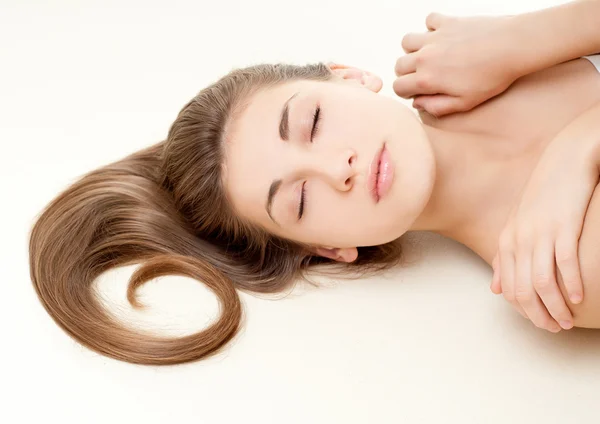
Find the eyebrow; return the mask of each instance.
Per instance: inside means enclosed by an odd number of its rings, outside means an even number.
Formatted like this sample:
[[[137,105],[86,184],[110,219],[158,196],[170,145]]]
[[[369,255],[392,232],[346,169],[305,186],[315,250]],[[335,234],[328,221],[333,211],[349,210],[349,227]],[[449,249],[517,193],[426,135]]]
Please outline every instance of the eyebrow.
[[[279,127],[279,133],[282,140],[288,141],[289,137],[289,102],[299,93],[297,92],[291,96],[284,104],[281,115]]]
[[[289,102],[300,92],[296,92],[285,102],[283,107],[280,119],[279,129],[279,133],[282,140],[287,141],[289,140]],[[273,180],[269,188],[265,208],[268,214],[272,221],[279,225],[272,215],[271,211],[275,196],[281,187],[282,183],[282,179]]]

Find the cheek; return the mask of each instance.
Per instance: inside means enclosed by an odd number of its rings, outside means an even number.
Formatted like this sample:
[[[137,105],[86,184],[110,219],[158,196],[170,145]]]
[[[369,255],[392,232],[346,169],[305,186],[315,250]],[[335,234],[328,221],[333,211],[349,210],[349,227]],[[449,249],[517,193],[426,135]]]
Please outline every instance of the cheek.
[[[307,190],[307,201],[305,205],[305,213],[306,223],[310,225],[314,230],[323,231],[329,231],[339,228],[342,223],[345,226],[351,225],[355,227],[360,225],[360,221],[369,216],[373,213],[373,209],[365,195],[362,177],[359,176],[356,181],[356,185],[351,191],[344,193],[336,190],[324,182],[319,180],[313,180],[306,184]]]

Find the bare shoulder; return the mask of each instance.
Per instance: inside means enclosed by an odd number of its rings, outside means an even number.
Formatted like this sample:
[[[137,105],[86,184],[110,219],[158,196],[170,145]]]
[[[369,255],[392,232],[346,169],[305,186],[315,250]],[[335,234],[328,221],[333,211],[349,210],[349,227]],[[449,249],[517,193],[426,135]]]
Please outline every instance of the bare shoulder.
[[[578,327],[595,328],[600,328],[600,184],[596,188],[589,205],[585,218],[582,232],[579,243],[579,257],[582,281],[584,286],[584,299],[580,304],[576,305],[567,302],[574,316],[574,325]],[[563,296],[567,299],[565,288],[559,275],[559,282]]]

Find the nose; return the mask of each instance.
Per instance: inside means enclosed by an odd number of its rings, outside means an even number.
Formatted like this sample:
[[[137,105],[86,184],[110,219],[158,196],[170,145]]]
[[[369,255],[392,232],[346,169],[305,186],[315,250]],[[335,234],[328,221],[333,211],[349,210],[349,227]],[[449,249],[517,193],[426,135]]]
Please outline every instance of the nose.
[[[355,175],[358,173],[355,166],[356,158],[356,152],[350,148],[339,149],[326,151],[322,150],[316,150],[305,152],[300,163],[299,173],[308,177],[313,176],[323,179],[337,189],[341,191],[346,191],[353,187]]]

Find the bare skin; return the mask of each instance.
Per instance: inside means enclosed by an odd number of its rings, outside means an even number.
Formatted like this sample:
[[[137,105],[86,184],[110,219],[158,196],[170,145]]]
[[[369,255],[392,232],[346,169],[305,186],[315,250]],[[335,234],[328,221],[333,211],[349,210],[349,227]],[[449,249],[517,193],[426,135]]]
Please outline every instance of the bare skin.
[[[448,231],[435,231],[466,245],[491,265],[497,249],[498,238],[505,224],[509,212],[544,149],[556,133],[581,113],[600,101],[600,75],[590,62],[584,59],[577,59],[521,77],[505,92],[470,111],[436,118],[424,112],[419,115],[425,124],[442,130],[473,133],[474,137],[471,144],[474,160],[468,161],[468,173],[471,177],[464,179],[464,188],[472,202],[458,206],[464,208],[463,222]],[[595,264],[600,253],[600,191],[596,190],[589,205],[579,246],[579,253],[585,296],[583,302],[576,305],[568,301],[567,293],[559,273],[558,278],[559,286],[573,315],[575,326],[596,328],[600,327],[600,267]]]
[[[376,93],[382,84],[370,75],[357,90],[348,85],[296,82],[258,94],[239,120],[229,128],[226,182],[238,213],[280,236],[312,244],[316,254],[347,262],[356,259],[356,247],[384,243],[400,236],[407,231],[428,230],[449,237],[467,246],[491,265],[497,249],[499,236],[515,203],[545,148],[557,133],[585,111],[600,102],[600,74],[586,59],[578,59],[533,73],[519,79],[503,93],[469,111],[437,118],[421,112],[422,126],[397,104],[363,90],[365,86]],[[594,241],[600,233],[600,195],[593,194],[584,226],[579,251],[585,296],[583,303],[569,304],[576,326],[600,328],[600,268],[594,261],[600,254],[600,245]],[[387,141],[400,175],[387,198],[375,206],[364,189],[367,166],[383,139]],[[284,142],[277,131],[281,106],[298,89],[301,94],[292,103],[290,115],[291,141]],[[285,183],[272,209],[276,222],[268,217],[264,206],[269,184],[274,178],[285,178]],[[316,104],[322,104],[323,124],[314,143],[309,140],[311,118]],[[296,211],[304,181],[309,193],[308,209],[302,221],[296,219]],[[361,77],[346,72],[342,84],[357,82]],[[558,275],[559,288],[567,299],[565,286]]]
[[[397,59],[395,69],[397,77],[393,85],[395,93],[406,99],[414,98],[413,106],[438,117],[456,112],[468,111],[505,90],[518,78],[575,59],[600,52],[598,21],[600,0],[588,0],[574,2],[514,16],[479,16],[461,17],[430,13],[425,20],[428,32],[410,33],[403,36],[402,47],[407,54]],[[498,250],[492,262],[494,272],[490,289],[494,294],[501,294],[520,313],[539,327],[554,332],[571,328],[573,319],[555,276],[563,277],[571,302],[580,303],[584,287],[580,273],[581,258],[578,251],[586,213],[598,182],[597,124],[600,107],[599,102],[565,126],[545,149],[501,233]],[[593,260],[584,272],[595,276]]]

